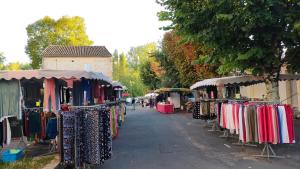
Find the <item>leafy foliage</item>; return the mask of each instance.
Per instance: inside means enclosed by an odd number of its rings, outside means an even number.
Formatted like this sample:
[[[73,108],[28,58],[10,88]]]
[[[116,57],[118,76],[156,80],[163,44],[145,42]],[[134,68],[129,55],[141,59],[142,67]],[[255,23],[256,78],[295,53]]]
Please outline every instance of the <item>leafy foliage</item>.
[[[3,70],[4,66],[4,62],[6,58],[5,57],[3,53],[4,52],[0,52],[0,70]]]
[[[215,70],[216,68],[210,65],[206,64],[196,64],[198,65],[193,64],[193,61],[197,59],[197,57],[198,53],[202,52],[203,54],[204,50],[200,47],[202,47],[201,45],[197,45],[194,43],[190,43],[192,42],[187,43],[183,42],[182,38],[174,33],[175,32],[167,32],[164,36],[162,43],[162,52],[164,52],[169,58],[169,59],[173,61],[176,69],[178,70],[179,76],[179,80],[181,84],[181,87],[188,87],[197,81],[214,76],[216,76]]]
[[[160,87],[160,84],[161,82],[158,76],[153,69],[152,63],[149,61],[145,62],[141,67],[140,70],[141,74],[141,78],[143,82],[150,90],[154,90]]]
[[[74,46],[83,45],[90,45],[94,43],[87,37],[85,25],[83,18],[77,16],[73,17],[64,16],[57,20],[57,21],[47,16],[27,26],[26,31],[27,29],[27,34],[28,38],[26,48],[25,46],[26,52],[29,56],[31,60],[31,64],[34,69],[40,68],[42,62],[42,58],[41,53],[50,45],[76,45]]]
[[[119,55],[117,50],[116,49],[113,55],[113,79],[116,80],[120,82],[127,87],[128,91],[129,92],[131,96],[140,96],[144,95],[147,89],[146,87],[143,83],[141,79],[139,70],[137,69],[133,69],[128,62],[127,56],[123,53]]]
[[[279,73],[283,65],[287,65],[290,71],[294,72],[300,70],[298,65],[300,64],[299,54],[300,48],[300,36],[299,32],[300,11],[299,0],[212,0],[208,1],[190,0],[157,0],[158,3],[165,7],[165,11],[158,13],[160,20],[173,22],[170,26],[164,29],[173,29],[182,36],[189,40],[204,44],[213,51],[205,56],[202,62],[220,65],[219,70],[220,73],[226,73],[238,70],[242,71],[251,70],[253,74],[265,75],[268,79],[275,80]]]
[[[176,68],[173,60],[166,55],[163,51],[159,50],[155,53],[154,57],[158,60],[158,61],[160,64],[160,66],[163,70],[162,76],[160,77],[161,79],[161,86],[164,87],[170,87],[170,88],[174,87],[174,88],[182,86],[180,82],[179,76],[179,72]]]

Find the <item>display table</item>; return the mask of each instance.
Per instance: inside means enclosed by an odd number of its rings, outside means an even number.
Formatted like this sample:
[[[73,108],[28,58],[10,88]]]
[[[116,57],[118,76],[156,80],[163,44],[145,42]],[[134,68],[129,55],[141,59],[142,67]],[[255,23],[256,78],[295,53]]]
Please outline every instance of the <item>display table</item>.
[[[172,104],[158,103],[156,108],[158,112],[166,114],[173,113],[174,113],[174,105]]]

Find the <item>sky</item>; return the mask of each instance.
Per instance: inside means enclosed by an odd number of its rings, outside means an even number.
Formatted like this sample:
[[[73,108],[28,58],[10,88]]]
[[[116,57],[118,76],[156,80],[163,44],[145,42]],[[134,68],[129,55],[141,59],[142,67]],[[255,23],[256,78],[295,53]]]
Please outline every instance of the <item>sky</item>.
[[[120,52],[127,52],[132,47],[142,45],[151,42],[156,42],[162,39],[164,31],[158,29],[167,23],[159,22],[156,13],[162,9],[162,8],[152,0],[2,0],[0,4],[0,52],[3,52],[6,59],[6,63],[11,62],[29,62],[29,58],[25,52],[25,48],[27,41],[26,27],[30,24],[46,16],[50,16],[51,18],[58,19],[62,16],[79,16],[85,18],[86,30],[89,38],[94,41],[94,45],[105,45],[111,53],[116,49]]]

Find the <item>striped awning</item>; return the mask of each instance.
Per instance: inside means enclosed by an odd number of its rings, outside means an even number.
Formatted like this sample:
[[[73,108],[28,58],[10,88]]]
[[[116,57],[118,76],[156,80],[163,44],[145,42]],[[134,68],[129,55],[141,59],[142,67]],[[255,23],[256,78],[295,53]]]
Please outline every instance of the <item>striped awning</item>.
[[[265,81],[264,77],[260,76],[246,75],[242,76],[233,76],[216,78],[208,79],[197,82],[190,87],[191,90],[203,87],[210,86],[235,85],[246,86],[261,83]],[[300,75],[298,74],[281,74],[279,77],[280,82],[281,81],[292,80],[298,80],[300,79]]]
[[[106,82],[108,84],[112,84],[112,80],[110,78],[99,72],[78,71],[76,71],[78,70],[22,70],[18,71],[0,71],[0,80],[10,80],[15,79],[19,80],[24,79],[34,79],[32,78],[39,79],[48,79],[52,78],[63,79],[82,79],[80,78],[99,80]]]
[[[191,92],[191,90],[187,88],[161,88],[154,91],[156,93],[173,92]]]

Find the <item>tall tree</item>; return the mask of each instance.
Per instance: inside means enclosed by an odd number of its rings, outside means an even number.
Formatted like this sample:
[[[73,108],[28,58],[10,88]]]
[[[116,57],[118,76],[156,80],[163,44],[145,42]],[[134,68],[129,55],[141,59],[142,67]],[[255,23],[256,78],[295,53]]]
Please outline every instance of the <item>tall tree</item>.
[[[166,53],[160,50],[159,50],[155,52],[154,57],[157,59],[162,70],[162,74],[160,78],[161,80],[161,86],[164,87],[174,87],[174,88],[178,87],[182,87],[182,84],[180,83],[179,72],[176,68],[174,62],[171,58],[166,55]]]
[[[128,56],[125,55],[127,54],[121,53],[119,56],[117,51],[115,51],[113,55],[114,65],[113,74],[114,76],[114,80],[116,80],[120,82],[127,87],[128,91],[129,92],[131,96],[140,96],[144,95],[147,89],[148,88],[144,85],[140,75],[140,73],[138,69],[134,69],[129,65],[131,65],[129,61],[128,60]]]
[[[50,45],[76,45],[74,46],[83,45],[90,45],[94,43],[87,37],[85,25],[83,18],[77,16],[73,17],[64,16],[57,20],[53,19],[47,16],[27,26],[26,31],[27,29],[27,34],[28,38],[27,40],[27,44],[25,48],[25,52],[30,56],[31,62],[32,67],[36,69],[41,67],[42,59],[41,53]]]
[[[178,70],[180,82],[183,88],[184,87],[188,87],[190,86],[197,81],[201,80],[202,79],[211,77],[216,76],[215,67],[207,64],[200,64],[196,65],[192,64],[193,62],[197,57],[197,53],[200,52],[201,46],[191,43],[192,42],[186,43],[182,42],[182,38],[174,33],[175,32],[167,32],[164,36],[162,43],[162,51],[173,61],[176,68]],[[201,50],[202,53],[204,51],[202,50]]]
[[[157,44],[154,42],[152,42],[147,44],[135,47],[132,47],[128,53],[128,57],[130,66],[134,69],[139,69],[141,65],[142,65],[150,59],[153,54],[157,49]]]
[[[117,50],[115,50],[113,54],[113,80],[118,80],[119,78],[119,55]]]
[[[150,61],[146,61],[141,67],[140,70],[141,74],[141,78],[144,84],[149,87],[150,90],[154,90],[160,87],[161,82],[159,77],[153,69],[154,69],[152,63]]]
[[[6,58],[5,57],[3,52],[0,52],[0,70],[3,70],[4,68],[4,63]]]
[[[208,55],[204,56],[203,62],[216,64],[220,64],[219,71],[222,73],[230,72],[235,70],[244,71],[248,70],[256,75],[264,75],[269,95],[269,99],[279,99],[278,83],[280,71],[283,66],[287,66],[290,72],[296,72],[300,69],[298,65],[300,64],[299,54],[300,48],[300,0],[212,0],[208,1],[190,0],[157,0],[166,10],[159,13],[160,20],[169,21],[173,23],[165,29],[173,29],[182,36],[190,40],[202,43],[209,47],[213,51]]]

